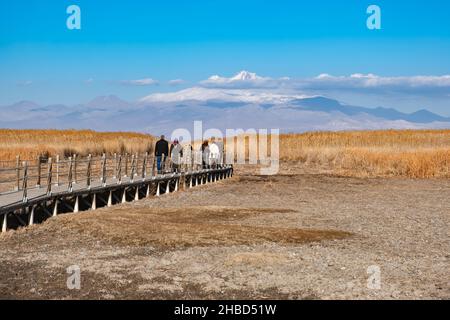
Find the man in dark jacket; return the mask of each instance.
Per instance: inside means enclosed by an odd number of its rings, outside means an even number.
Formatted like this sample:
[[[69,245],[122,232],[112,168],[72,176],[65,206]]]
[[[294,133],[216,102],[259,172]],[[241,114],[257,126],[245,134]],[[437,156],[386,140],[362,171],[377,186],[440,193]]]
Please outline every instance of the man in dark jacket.
[[[159,174],[162,170],[161,161],[163,159],[165,160],[169,153],[169,146],[167,141],[165,140],[165,136],[161,134],[160,140],[156,142],[155,149],[155,155],[157,162],[157,168]]]

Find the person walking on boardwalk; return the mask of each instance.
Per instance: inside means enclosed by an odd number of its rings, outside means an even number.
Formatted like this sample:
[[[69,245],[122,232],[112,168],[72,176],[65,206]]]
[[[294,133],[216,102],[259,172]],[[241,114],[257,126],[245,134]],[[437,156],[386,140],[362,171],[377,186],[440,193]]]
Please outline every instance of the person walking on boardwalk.
[[[169,147],[168,143],[165,139],[165,135],[161,135],[160,140],[157,141],[155,147],[155,155],[157,163],[157,167],[158,173],[161,173],[162,169],[162,160],[166,160],[165,159],[169,154]]]
[[[219,146],[217,144],[214,137],[211,138],[211,143],[209,146],[209,164],[212,168],[216,168],[216,166],[217,166],[220,154]]]
[[[204,140],[204,141],[201,147],[202,157],[202,165],[203,169],[207,169],[209,165],[209,153],[210,153],[209,149],[209,145],[208,140]]]
[[[224,162],[224,144],[223,139],[219,137],[217,142],[216,143],[219,149],[219,155],[218,164],[219,166],[223,166]]]
[[[179,139],[175,139],[171,145],[170,149],[170,153],[172,162],[172,168],[174,172],[178,172],[179,169],[181,164],[181,159],[183,155],[183,149],[178,140]]]

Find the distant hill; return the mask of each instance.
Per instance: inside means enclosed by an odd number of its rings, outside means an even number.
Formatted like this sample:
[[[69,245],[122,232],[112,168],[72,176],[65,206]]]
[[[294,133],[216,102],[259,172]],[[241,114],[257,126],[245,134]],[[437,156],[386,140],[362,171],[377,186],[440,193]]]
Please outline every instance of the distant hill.
[[[0,128],[51,128],[62,129],[69,128],[107,131],[114,130],[147,132],[155,134],[163,133],[170,134],[175,128],[186,128],[192,130],[193,122],[197,120],[203,121],[204,128],[232,129],[241,128],[279,128],[281,132],[291,132],[378,129],[405,129],[450,128],[450,118],[438,115],[424,109],[411,113],[404,113],[392,108],[369,108],[358,106],[345,105],[337,100],[321,96],[282,93],[267,89],[223,89],[200,87],[194,87],[175,92],[151,94],[135,102],[129,102],[113,95],[97,97],[86,103],[73,106],[59,105],[42,106],[30,101],[22,101],[12,105],[1,107]],[[250,74],[241,74],[242,78],[255,77]]]

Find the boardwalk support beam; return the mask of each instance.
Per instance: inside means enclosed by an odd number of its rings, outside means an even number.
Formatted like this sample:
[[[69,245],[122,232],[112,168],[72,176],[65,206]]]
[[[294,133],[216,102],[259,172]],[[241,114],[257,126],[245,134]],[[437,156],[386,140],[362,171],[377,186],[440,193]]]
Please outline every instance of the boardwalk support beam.
[[[46,172],[41,172],[48,177],[41,180],[43,184],[41,190],[34,188],[28,188],[27,184],[33,176],[29,175],[27,171],[31,168],[24,162],[21,168],[21,190],[14,193],[0,194],[1,205],[0,210],[0,222],[2,231],[22,225],[32,225],[45,219],[62,213],[71,212],[75,213],[86,210],[95,210],[99,207],[106,206],[110,207],[115,204],[124,203],[130,200],[136,201],[142,198],[154,195],[159,196],[218,181],[232,176],[232,166],[210,169],[199,168],[195,171],[170,173],[165,172],[156,176],[146,175],[147,165],[151,164],[150,159],[145,160],[145,166],[139,159],[137,155],[131,158],[127,173],[128,177],[121,180],[122,175],[121,164],[121,156],[117,155],[116,179],[110,179],[106,184],[107,172],[114,170],[113,166],[107,171],[106,164],[106,158],[104,154],[99,162],[92,159],[88,156],[87,161],[77,158],[78,174],[78,183],[74,189],[75,178],[75,159],[71,157],[65,160],[53,162],[51,158],[47,159],[46,163],[41,162]],[[60,168],[62,168],[62,179],[60,188],[56,185]],[[56,183],[52,183],[53,168],[55,171]],[[14,176],[13,184],[17,183]]]
[[[34,224],[34,216],[35,208],[36,207],[32,206],[29,218],[29,224],[30,226]]]
[[[8,214],[6,212],[3,216],[2,227],[2,232],[6,232],[7,230],[7,218]]]
[[[96,194],[94,193],[92,197],[92,201],[91,210],[95,211],[96,209]]]
[[[73,211],[74,213],[78,213],[79,211],[79,196],[76,196],[75,198],[75,202]]]

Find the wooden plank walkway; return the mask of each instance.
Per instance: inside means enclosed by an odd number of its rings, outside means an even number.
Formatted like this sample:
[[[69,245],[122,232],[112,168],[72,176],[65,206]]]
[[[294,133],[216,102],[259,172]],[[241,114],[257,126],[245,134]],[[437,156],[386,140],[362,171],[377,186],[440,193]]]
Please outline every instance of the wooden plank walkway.
[[[162,181],[173,178],[178,178],[182,175],[173,173],[171,174],[159,174],[155,176],[143,178],[145,179],[135,177],[132,181],[130,177],[122,177],[120,185],[119,183],[119,179],[111,177],[107,179],[105,185],[98,179],[91,181],[91,187],[87,188],[86,184],[76,183],[72,183],[72,191],[69,190],[67,184],[57,186],[53,184],[50,196],[66,195],[68,193],[74,193],[72,194],[87,192],[102,189],[107,189],[114,186],[126,186],[135,184],[152,182],[157,181]],[[8,193],[0,194],[0,213],[6,207],[15,204],[23,204],[23,190],[18,191],[13,191]],[[27,189],[27,194],[28,202],[32,202],[33,200],[47,196],[47,186],[42,187],[35,187]],[[189,175],[193,174],[195,175],[208,172],[211,170],[200,170],[187,173],[184,175]]]
[[[97,179],[85,184],[75,183],[69,190],[69,185],[52,186],[52,192],[47,194],[47,187],[27,189],[25,199],[23,190],[0,195],[0,215],[1,231],[5,232],[9,229],[34,224],[38,220],[42,221],[59,213],[76,212],[87,210],[95,210],[99,207],[108,206],[133,200],[137,200],[153,195],[158,196],[163,193],[168,193],[205,184],[214,182],[231,177],[233,172],[233,168],[230,164],[213,169],[204,169],[193,171],[162,174],[140,178],[121,177],[123,179],[110,178],[103,182]]]

